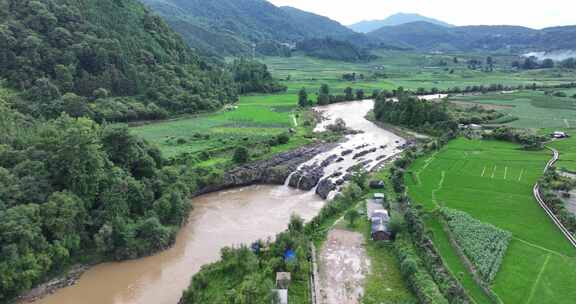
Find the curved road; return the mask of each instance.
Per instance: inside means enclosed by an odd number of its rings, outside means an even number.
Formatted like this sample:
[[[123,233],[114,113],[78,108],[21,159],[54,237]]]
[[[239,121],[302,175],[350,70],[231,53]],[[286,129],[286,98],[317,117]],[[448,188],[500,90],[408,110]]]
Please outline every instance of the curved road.
[[[564,227],[564,226],[561,222],[547,205],[544,201],[541,196],[540,190],[540,186],[537,182],[533,189],[534,196],[540,205],[564,235],[572,245],[576,248],[576,238],[572,235],[570,231]],[[559,152],[552,148],[547,148],[553,152],[553,157],[547,164],[543,172],[546,173],[550,167],[554,165],[559,159]]]

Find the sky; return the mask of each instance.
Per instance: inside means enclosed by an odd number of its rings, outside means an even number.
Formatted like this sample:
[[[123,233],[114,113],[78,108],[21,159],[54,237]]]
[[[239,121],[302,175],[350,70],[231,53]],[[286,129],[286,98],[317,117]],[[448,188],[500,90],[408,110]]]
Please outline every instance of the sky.
[[[520,25],[539,29],[545,27],[576,24],[576,0],[548,0],[544,1],[526,0],[391,0],[268,0],[278,6],[287,5],[329,17],[343,24],[348,25],[362,20],[381,19],[398,12],[411,13],[416,13],[441,20],[456,25]]]

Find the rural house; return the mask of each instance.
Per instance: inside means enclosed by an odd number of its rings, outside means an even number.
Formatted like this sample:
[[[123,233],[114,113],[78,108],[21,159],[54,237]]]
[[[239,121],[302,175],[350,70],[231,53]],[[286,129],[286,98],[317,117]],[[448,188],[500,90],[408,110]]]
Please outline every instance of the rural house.
[[[390,219],[389,215],[387,210],[379,209],[381,210],[375,210],[371,215],[371,236],[373,240],[378,241],[388,241],[392,240],[392,234],[388,226]]]

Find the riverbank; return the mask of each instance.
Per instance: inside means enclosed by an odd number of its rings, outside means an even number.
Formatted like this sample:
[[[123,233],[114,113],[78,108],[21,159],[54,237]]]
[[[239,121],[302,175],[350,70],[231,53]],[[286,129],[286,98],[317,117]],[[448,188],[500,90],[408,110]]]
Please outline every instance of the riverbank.
[[[308,161],[317,155],[330,150],[337,146],[337,143],[319,143],[298,148],[292,151],[277,154],[268,159],[261,160],[238,166],[224,173],[219,183],[212,184],[202,189],[195,193],[192,199],[207,194],[224,190],[261,184],[268,185],[282,185],[288,176],[300,165]],[[98,264],[94,265],[78,265],[73,267],[64,274],[55,277],[37,286],[16,299],[17,303],[29,303],[36,302],[43,298],[56,292],[60,289],[72,286],[78,283],[83,274]]]
[[[191,276],[198,272],[202,266],[219,261],[221,248],[251,243],[259,239],[268,239],[285,230],[292,214],[297,214],[307,221],[312,220],[326,203],[315,193],[321,180],[332,179],[334,183],[344,184],[346,175],[350,176],[354,168],[372,169],[379,163],[402,151],[405,146],[404,139],[369,122],[364,117],[373,108],[373,101],[364,101],[330,105],[322,108],[328,119],[321,123],[323,128],[340,118],[344,119],[349,129],[361,131],[344,135],[344,139],[338,143],[321,142],[278,154],[266,159],[231,168],[214,179],[195,194],[194,207],[185,226],[181,228],[172,247],[153,256],[123,262],[103,263],[90,268],[75,285],[61,289],[34,304],[62,304],[82,302],[86,304],[114,304],[118,303],[159,304],[172,304],[177,302],[182,291],[186,288]],[[301,190],[306,182],[302,175],[313,177],[306,192]],[[300,175],[296,187],[289,187],[291,181],[298,170]],[[339,186],[330,191],[333,195],[339,191]],[[267,184],[276,186],[262,186]]]

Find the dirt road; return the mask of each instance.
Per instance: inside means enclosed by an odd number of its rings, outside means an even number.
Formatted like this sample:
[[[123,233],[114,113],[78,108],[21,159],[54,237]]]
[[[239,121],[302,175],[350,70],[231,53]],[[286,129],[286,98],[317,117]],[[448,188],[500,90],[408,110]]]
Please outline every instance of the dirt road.
[[[321,249],[319,261],[321,295],[319,300],[319,304],[359,304],[364,292],[363,287],[364,280],[370,269],[370,262],[363,246],[364,238],[362,234],[335,228],[329,232],[327,240]]]

